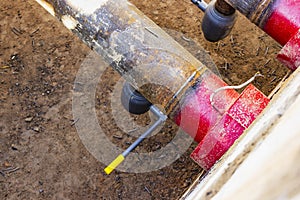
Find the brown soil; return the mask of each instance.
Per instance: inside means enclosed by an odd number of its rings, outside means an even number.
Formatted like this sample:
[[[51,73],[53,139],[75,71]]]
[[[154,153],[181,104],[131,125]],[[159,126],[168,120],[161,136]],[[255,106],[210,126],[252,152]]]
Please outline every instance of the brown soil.
[[[74,126],[72,114],[72,92],[75,76],[82,62],[91,51],[57,21],[32,0],[28,1],[20,0],[13,1],[1,0],[0,5],[0,99],[0,199],[174,199],[179,198],[202,170],[189,158],[192,147],[173,164],[160,170],[149,173],[137,174],[114,172],[108,176],[103,173],[104,165],[95,159],[85,148],[81,142]],[[181,1],[171,0],[159,0],[145,1],[131,0],[135,5],[162,27],[184,33],[189,37],[201,44],[214,60],[224,80],[229,84],[239,84],[245,81],[259,71],[266,77],[256,79],[255,85],[266,94],[270,93],[288,70],[276,61],[275,57],[280,47],[262,32],[244,18],[240,16],[231,36],[218,43],[210,43],[204,40],[199,27],[203,13],[188,0]],[[103,109],[105,113],[110,110],[105,108],[109,99],[111,88],[119,76],[111,70],[106,72],[108,77],[100,86],[97,91],[97,109]],[[163,145],[165,139],[160,136],[157,140],[144,143],[142,147],[148,150],[155,150],[156,146]],[[170,138],[177,127],[168,122],[162,130]],[[108,129],[118,132],[108,116],[101,121],[109,125]],[[144,117],[137,117],[138,120],[145,121]],[[119,145],[124,146],[125,141],[121,140]],[[118,138],[113,142],[118,144]]]

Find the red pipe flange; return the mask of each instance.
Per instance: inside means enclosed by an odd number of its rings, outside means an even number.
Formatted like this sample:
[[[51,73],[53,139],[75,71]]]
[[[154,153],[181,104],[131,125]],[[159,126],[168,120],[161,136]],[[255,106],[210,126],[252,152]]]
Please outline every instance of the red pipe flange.
[[[270,15],[265,24],[263,28],[263,30],[278,42],[282,45],[284,45],[297,33],[300,28],[300,2],[296,0],[278,0],[273,3],[271,10]]]
[[[192,159],[196,162],[203,168],[207,170],[227,151],[234,142],[255,119],[259,115],[269,102],[268,98],[252,85],[248,86],[240,96],[234,89],[223,90],[215,94],[212,105],[211,99],[211,95],[219,88],[226,86],[226,83],[210,71],[206,71],[201,78],[201,80],[189,93],[184,100],[179,113],[175,116],[174,121],[187,133],[195,139],[199,144],[191,155]]]
[[[298,32],[292,39],[290,39],[279,53],[277,57],[281,62],[287,66],[292,70],[296,70],[300,65],[300,28]]]
[[[206,170],[210,169],[216,161],[220,159],[224,153],[228,150],[244,131],[247,127],[248,128],[251,124],[267,105],[269,103],[269,99],[256,88],[252,85],[249,85],[234,103],[222,117],[222,118],[206,135],[196,148],[191,155],[192,159],[202,167]]]

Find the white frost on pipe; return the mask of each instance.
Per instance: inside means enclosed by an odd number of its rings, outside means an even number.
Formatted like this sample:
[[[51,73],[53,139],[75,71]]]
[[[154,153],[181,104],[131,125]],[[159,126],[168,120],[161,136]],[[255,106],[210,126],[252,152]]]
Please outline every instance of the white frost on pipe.
[[[74,8],[74,9],[79,10],[83,12],[88,15],[92,14],[98,9],[109,1],[110,0],[84,0],[86,1],[80,0],[66,0],[67,3]]]

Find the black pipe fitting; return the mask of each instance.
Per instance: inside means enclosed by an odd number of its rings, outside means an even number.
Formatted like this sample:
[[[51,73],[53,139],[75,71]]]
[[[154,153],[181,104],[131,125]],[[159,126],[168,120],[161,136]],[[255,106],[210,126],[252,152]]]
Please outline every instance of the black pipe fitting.
[[[121,97],[121,102],[123,106],[126,110],[132,114],[138,114],[136,115],[143,114],[149,111],[149,110],[152,105],[144,96],[132,87],[129,83],[125,82],[125,83],[123,86]]]
[[[219,0],[221,1],[212,2],[212,3],[208,5],[207,9],[206,9],[204,17],[202,21],[202,29],[204,36],[208,41],[212,42],[216,42],[223,39],[228,36],[232,29],[234,25],[236,20],[236,16],[235,9],[233,8],[223,0]]]

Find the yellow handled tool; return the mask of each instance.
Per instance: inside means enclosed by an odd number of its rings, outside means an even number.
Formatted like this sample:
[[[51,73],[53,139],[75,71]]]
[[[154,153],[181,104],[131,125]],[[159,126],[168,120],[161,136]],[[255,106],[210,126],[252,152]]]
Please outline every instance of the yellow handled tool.
[[[114,169],[124,161],[125,157],[121,154],[113,161],[104,169],[105,173],[109,175]]]
[[[118,157],[114,160],[104,169],[105,173],[109,175],[116,167],[122,163],[127,155],[139,145],[142,141],[162,124],[164,123],[167,118],[167,116],[162,113],[156,106],[152,105],[150,108],[150,111],[157,116],[158,120],[146,131],[132,144],[121,154],[117,156]]]

